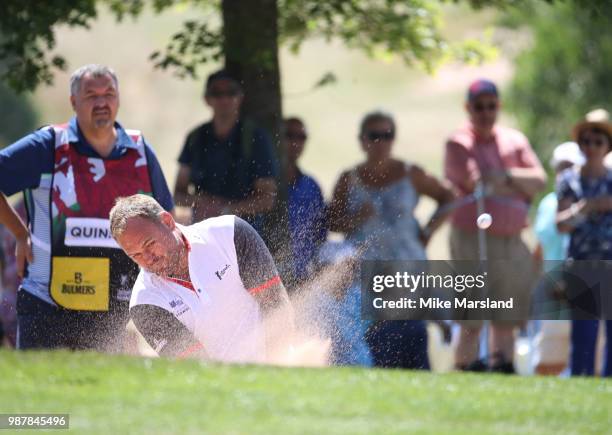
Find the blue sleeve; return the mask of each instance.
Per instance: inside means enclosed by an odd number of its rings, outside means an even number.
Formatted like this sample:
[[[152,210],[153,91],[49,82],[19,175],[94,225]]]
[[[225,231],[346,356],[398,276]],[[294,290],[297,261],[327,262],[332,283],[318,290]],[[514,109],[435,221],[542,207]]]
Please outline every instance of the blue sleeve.
[[[20,191],[32,188],[37,188],[40,183],[41,175],[45,173],[52,173],[53,169],[54,141],[54,134],[50,128],[43,128],[28,135],[0,151],[0,191],[8,197]]]
[[[151,183],[152,184],[153,196],[165,210],[172,211],[174,207],[173,199],[164,176],[163,172],[154,152],[152,148],[145,142],[145,150]]]
[[[271,139],[265,130],[256,127],[253,137],[253,152],[252,154],[254,174],[255,178],[276,177],[279,173],[277,160]]]
[[[326,218],[327,214],[326,205],[320,187],[317,182],[311,178],[313,187],[315,201],[314,201],[316,209],[317,217],[317,225],[316,229],[318,233],[316,239],[317,243],[323,243],[327,238],[327,223]]]

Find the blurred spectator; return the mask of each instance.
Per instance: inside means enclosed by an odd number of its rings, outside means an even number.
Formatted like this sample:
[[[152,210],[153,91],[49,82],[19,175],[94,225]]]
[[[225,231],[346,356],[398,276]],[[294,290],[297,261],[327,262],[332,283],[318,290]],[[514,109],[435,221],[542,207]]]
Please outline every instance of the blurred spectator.
[[[284,129],[287,163],[288,197],[288,206],[289,228],[293,252],[293,271],[292,275],[299,282],[306,278],[320,246],[325,241],[327,234],[325,205],[320,187],[314,179],[302,172],[297,163],[304,150],[307,137],[307,133],[304,123],[298,118],[293,117],[285,120]]]
[[[612,148],[612,125],[605,110],[599,109],[586,115],[585,119],[575,126],[572,133],[586,159],[585,164],[580,168],[569,168],[562,173],[557,184],[558,205],[557,222],[559,231],[570,233],[568,257],[574,260],[612,260],[612,169],[607,168],[604,163],[605,156]],[[570,362],[571,375],[593,375],[595,370],[595,354],[599,325],[599,320],[572,320]],[[606,353],[604,359],[603,376],[612,376],[612,320],[606,320]]]
[[[122,352],[130,294],[138,269],[118,248],[109,233],[108,214],[116,198],[140,192],[148,194],[159,200],[167,211],[173,210],[172,198],[155,154],[139,131],[125,129],[116,121],[120,98],[118,79],[113,70],[103,65],[90,64],[77,69],[70,78],[70,103],[76,115],[66,123],[41,128],[0,151],[0,221],[16,238],[17,275],[24,276],[17,298],[18,324],[17,345],[18,349],[53,348],[87,349],[114,352]],[[25,224],[5,197],[24,191],[29,223]]]
[[[553,191],[544,196],[538,206],[534,226],[534,231],[538,240],[538,244],[534,253],[536,264],[544,264],[544,274],[553,269],[548,261],[560,261],[566,258],[569,241],[569,235],[558,232],[556,224],[556,217],[558,205],[556,193]],[[569,322],[561,320],[557,321],[542,321],[539,325],[539,330],[535,338],[535,373],[545,375],[557,375],[561,373],[567,364],[569,337]],[[549,166],[554,170],[557,176],[563,171],[574,166],[583,166],[585,159],[576,142],[566,142],[555,147]],[[547,293],[543,296],[545,301],[554,300],[555,295],[550,287],[550,280],[540,280],[536,293]]]
[[[275,178],[275,160],[272,144],[266,132],[247,119],[241,119],[240,110],[244,96],[242,88],[238,81],[224,69],[210,75],[205,83],[204,100],[213,112],[213,119],[193,129],[188,135],[178,160],[180,165],[175,187],[175,200],[178,205],[192,208],[192,221],[197,222],[210,217],[228,214],[237,215],[247,220],[260,232],[262,231],[261,214],[270,211],[273,207],[277,190]]]
[[[403,162],[391,157],[391,151],[396,131],[395,123],[391,115],[381,112],[374,112],[366,115],[361,123],[359,139],[367,158],[364,162],[342,173],[335,187],[330,210],[330,229],[345,234],[347,239],[363,252],[362,258],[368,260],[426,260],[425,246],[433,233],[443,222],[446,214],[438,213],[421,229],[414,212],[421,194],[431,197],[441,206],[452,201],[453,193],[435,178],[416,165]],[[384,321],[375,323],[368,332],[367,337],[376,366],[429,369],[427,350],[427,333],[424,321]]]
[[[512,266],[502,267],[494,275],[490,269],[488,281],[495,284],[488,289],[494,299],[507,299],[513,296],[516,307],[529,307],[529,294],[532,287],[533,266],[528,248],[521,238],[521,232],[527,225],[528,205],[536,193],[545,187],[546,176],[526,137],[518,131],[496,124],[500,106],[498,90],[493,82],[482,79],[474,82],[469,86],[465,107],[470,120],[452,135],[446,143],[445,174],[462,197],[472,194],[478,183],[482,183],[487,191],[501,200],[485,199],[485,211],[492,216],[492,225],[487,231],[487,251],[489,260],[513,260]],[[477,208],[475,202],[454,210],[451,226],[450,247],[452,260],[479,260],[478,229],[476,224]],[[489,365],[491,370],[509,373],[513,373],[514,331],[522,322],[493,319],[491,330]],[[478,359],[479,337],[483,322],[476,320],[461,321],[458,343],[455,356],[456,368],[463,370],[486,370],[486,364]],[[522,273],[516,274],[517,266]]]
[[[345,241],[339,242],[330,240],[322,245],[317,260],[318,271],[309,290],[312,294],[305,306],[306,325],[313,324],[315,332],[331,339],[330,363],[336,365],[351,365],[372,366],[372,356],[364,335],[371,322],[361,319],[360,279],[357,266],[358,258],[357,251],[350,242]]]
[[[2,258],[0,270],[0,324],[3,328],[5,341],[9,346],[16,347],[17,317],[16,305],[17,295],[17,291],[21,281],[18,275],[15,253],[15,238],[4,226],[0,226],[0,253]],[[26,213],[23,201],[19,200],[14,207],[18,215],[24,220],[26,219]]]

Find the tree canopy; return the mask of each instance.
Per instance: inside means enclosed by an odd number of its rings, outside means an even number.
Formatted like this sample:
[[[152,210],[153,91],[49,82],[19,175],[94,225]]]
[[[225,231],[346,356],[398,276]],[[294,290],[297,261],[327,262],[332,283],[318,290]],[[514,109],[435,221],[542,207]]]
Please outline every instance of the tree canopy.
[[[516,73],[509,92],[510,107],[522,128],[542,156],[549,156],[555,145],[570,139],[570,129],[589,111],[600,107],[611,110],[612,92],[612,30],[609,19],[612,15],[612,3],[608,1],[587,2],[578,0],[574,2],[558,2],[552,5],[537,4],[529,10],[520,14],[518,21],[526,23],[532,28],[534,39],[532,48],[520,55],[516,61]]]
[[[441,24],[439,10],[440,2],[432,0],[276,0],[265,2],[278,9],[278,42],[297,50],[305,39],[317,35],[328,39],[341,38],[349,47],[361,49],[372,55],[391,52],[410,64],[417,64],[431,70],[441,61],[451,56],[467,61],[477,61],[487,54],[482,45],[474,41],[449,42],[443,39],[440,32]],[[131,16],[138,16],[147,5],[160,13],[179,3],[189,3],[222,14],[222,8],[249,8],[252,1],[177,0],[59,0],[37,1],[3,0],[3,13],[0,18],[0,59],[5,59],[0,74],[0,78],[17,91],[31,90],[42,83],[51,83],[54,69],[66,69],[67,63],[60,53],[56,53],[55,29],[62,25],[87,28],[97,16],[97,7],[105,5],[111,9],[118,20]],[[211,60],[218,60],[226,55],[222,19],[206,19],[185,21],[182,29],[173,36],[165,48],[152,55],[155,65],[164,68],[173,67],[179,75],[194,75],[200,65]],[[477,7],[514,5],[518,0],[471,0],[471,4]]]

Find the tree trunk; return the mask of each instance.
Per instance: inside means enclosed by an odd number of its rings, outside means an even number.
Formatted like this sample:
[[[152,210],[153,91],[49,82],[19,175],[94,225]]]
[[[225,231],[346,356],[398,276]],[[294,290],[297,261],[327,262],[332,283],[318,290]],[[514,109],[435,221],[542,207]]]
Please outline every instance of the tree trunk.
[[[245,97],[243,105],[243,114],[255,120],[270,132],[275,142],[279,142],[282,116],[279,63],[278,58],[278,30],[277,25],[278,13],[276,0],[223,0],[222,5],[223,12],[225,65],[227,69],[241,79],[245,92]]]
[[[272,138],[279,164],[279,193],[275,210],[267,216],[266,228],[262,235],[272,252],[285,282],[290,283],[292,279],[288,265],[292,263],[292,254],[288,228],[287,203],[286,160],[281,138],[282,122],[282,102],[280,84],[280,72],[278,54],[278,17],[277,0],[222,0],[225,65],[226,69],[240,79],[244,89],[245,97],[242,108],[242,115],[255,121],[269,132]]]

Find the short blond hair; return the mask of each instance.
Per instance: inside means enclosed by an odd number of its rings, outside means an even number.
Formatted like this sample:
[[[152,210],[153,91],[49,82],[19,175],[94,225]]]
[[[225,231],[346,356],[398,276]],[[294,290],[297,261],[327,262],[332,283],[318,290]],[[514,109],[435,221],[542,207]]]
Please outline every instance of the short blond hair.
[[[115,204],[109,213],[110,223],[110,227],[112,235],[115,239],[124,232],[129,219],[137,217],[148,219],[153,221],[160,222],[160,214],[165,211],[155,199],[150,196],[142,194],[136,194],[128,197],[120,197],[116,199]]]

